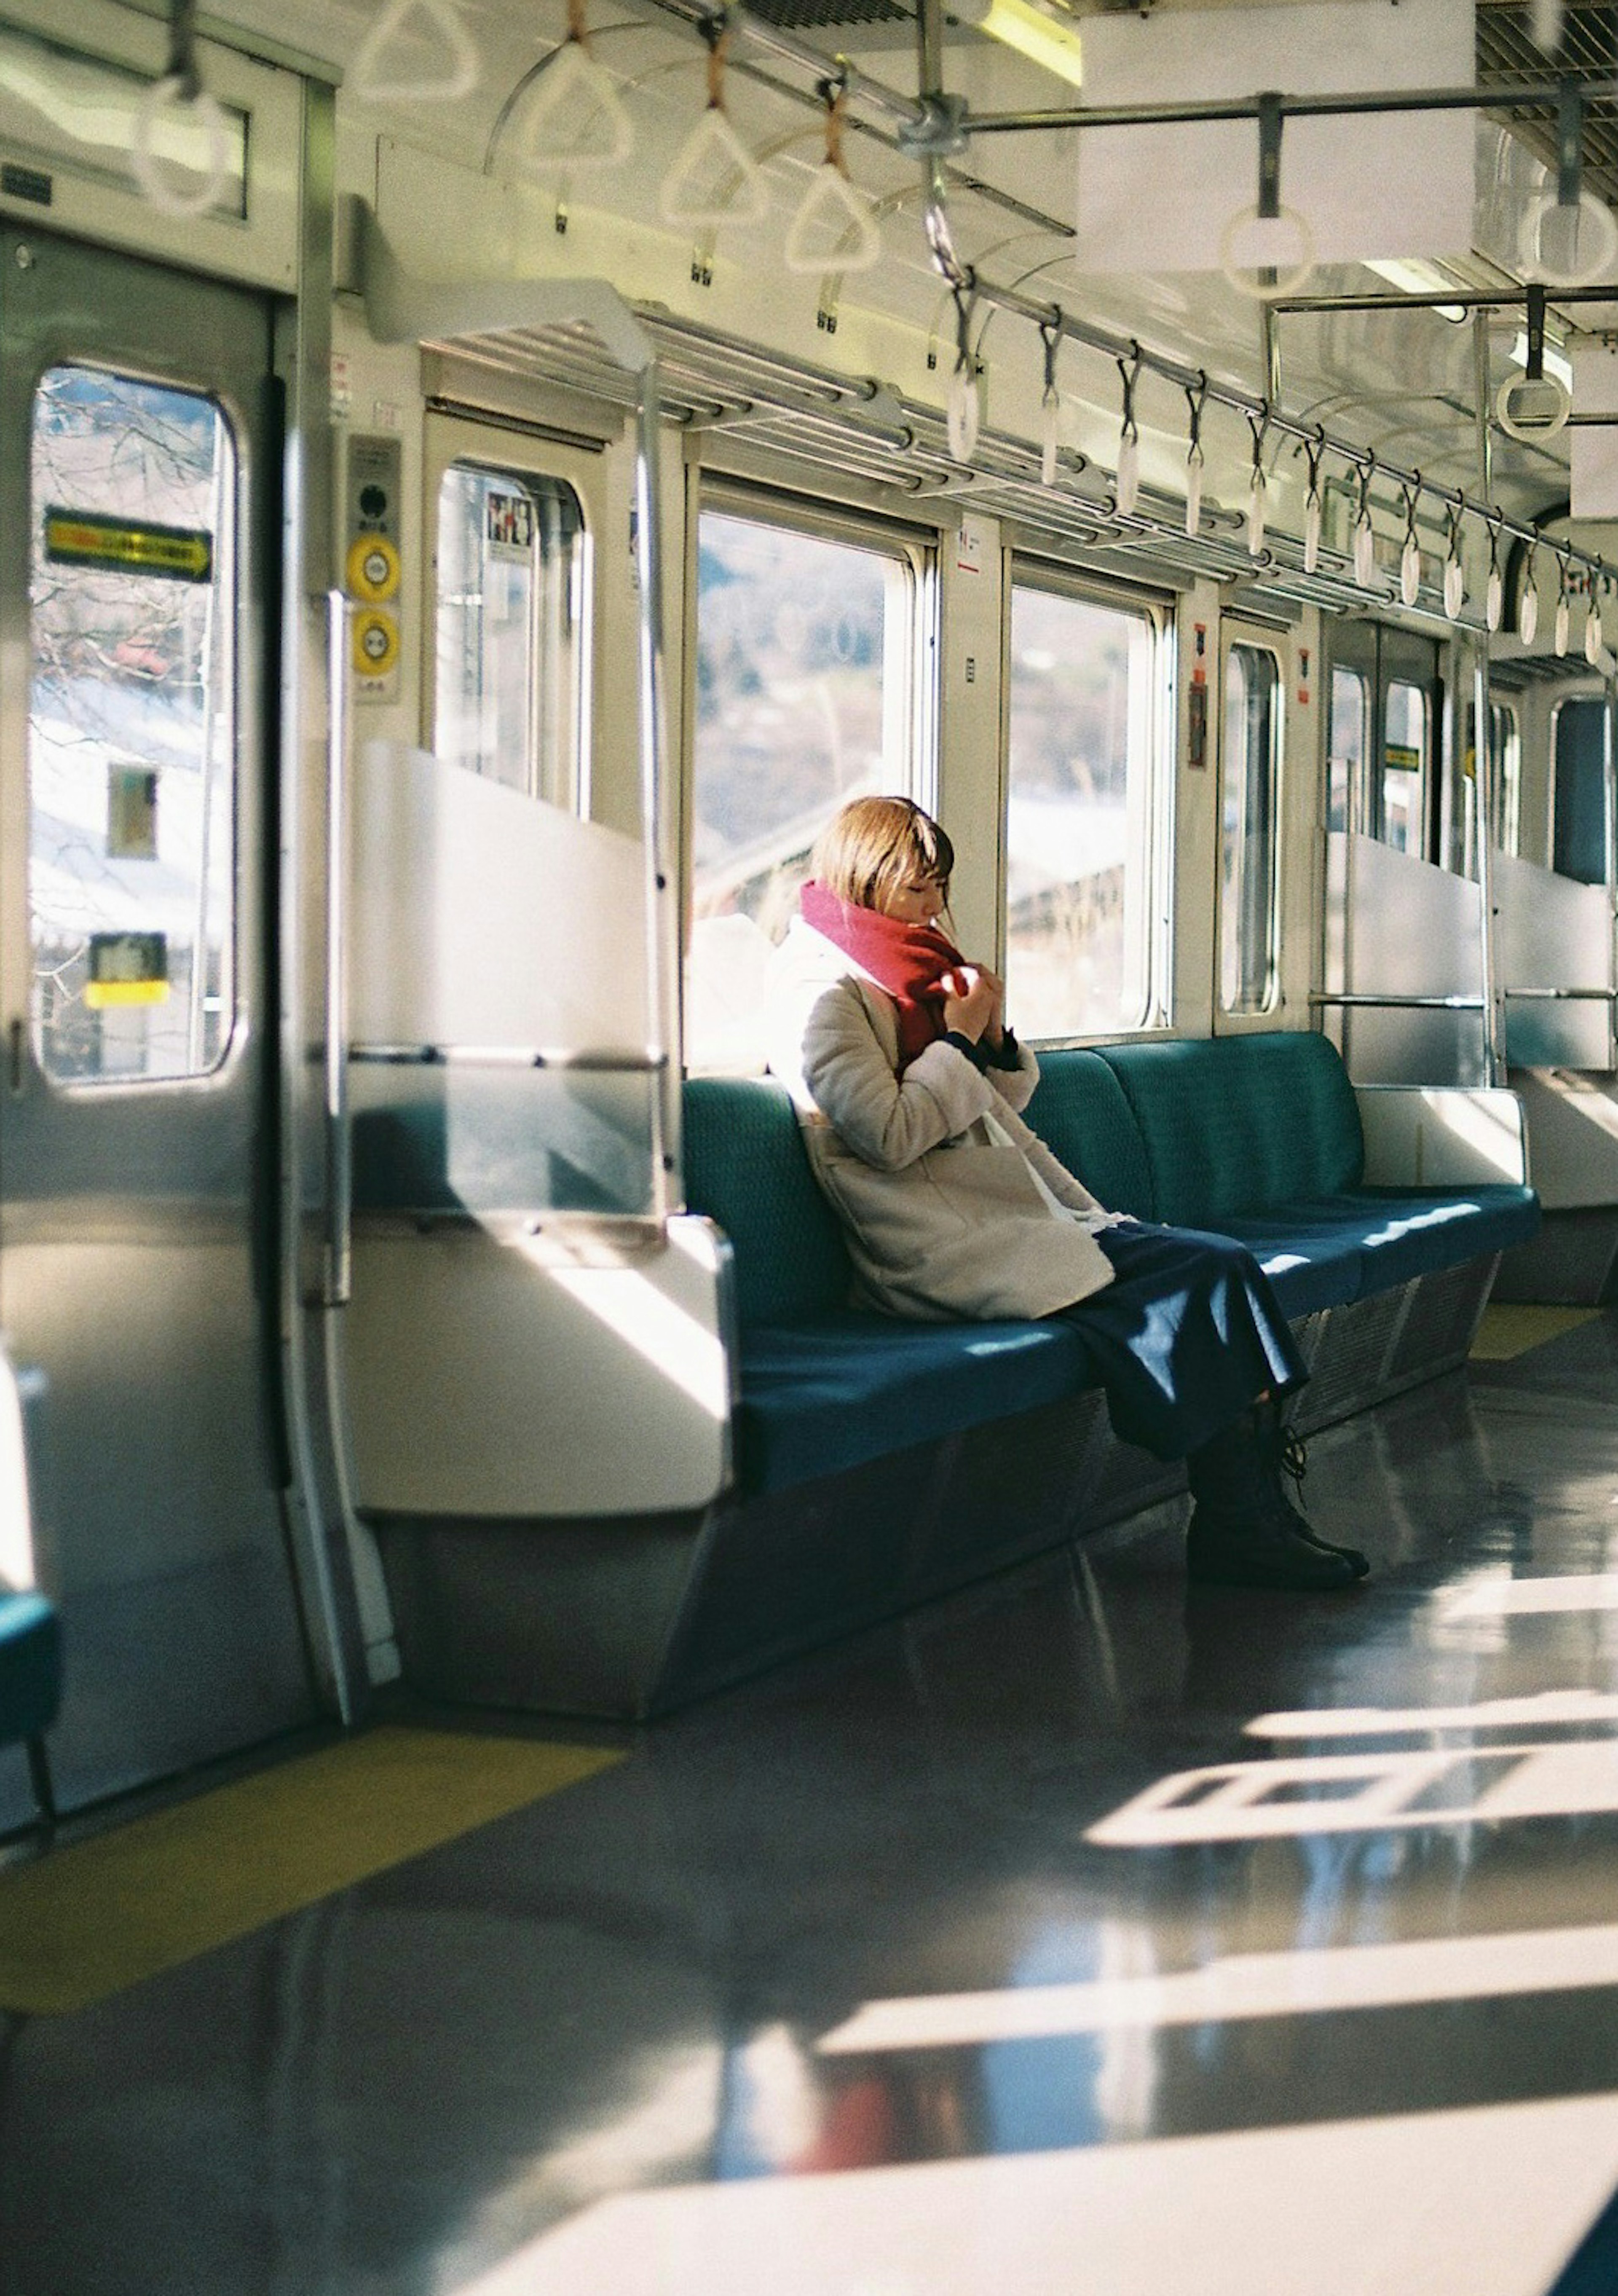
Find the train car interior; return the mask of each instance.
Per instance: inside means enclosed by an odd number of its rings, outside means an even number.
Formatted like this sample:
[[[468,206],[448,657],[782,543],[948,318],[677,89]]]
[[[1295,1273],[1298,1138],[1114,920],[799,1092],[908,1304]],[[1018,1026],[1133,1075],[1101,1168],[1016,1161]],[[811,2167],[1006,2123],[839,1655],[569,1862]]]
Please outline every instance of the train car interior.
[[[1618,2285],[1618,7],[1589,0],[0,0],[0,2296],[1611,2296]],[[1199,1582],[1186,1465],[1123,1438],[1082,1316],[881,1312],[770,1034],[787,937],[827,825],[854,800],[898,797],[944,829],[950,939],[993,976],[1036,1081],[1026,1120],[1107,1211],[1245,1245],[1307,1371],[1273,1437],[1320,1542],[1368,1567],[1330,1592]]]

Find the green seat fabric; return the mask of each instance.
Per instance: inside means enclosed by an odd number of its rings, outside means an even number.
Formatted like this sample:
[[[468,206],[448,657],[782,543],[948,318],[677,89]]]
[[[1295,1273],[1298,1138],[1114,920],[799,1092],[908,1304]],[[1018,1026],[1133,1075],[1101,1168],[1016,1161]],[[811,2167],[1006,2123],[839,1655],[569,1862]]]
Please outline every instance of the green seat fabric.
[[[1118,1078],[1104,1058],[1093,1051],[1058,1049],[1040,1055],[1041,1080],[1025,1112],[1028,1121],[1062,1162],[1105,1206],[1145,1219],[1157,1218],[1146,1144]]]
[[[712,1218],[730,1238],[735,1255],[739,1316],[742,1324],[776,1324],[846,1306],[853,1275],[838,1222],[813,1178],[799,1134],[797,1113],[787,1089],[773,1078],[707,1078],[688,1081],[683,1100],[685,1192],[690,1210]]]
[[[1353,1091],[1334,1046],[1312,1031],[1103,1048],[1100,1056],[1115,1073],[1140,1129],[1150,1174],[1156,1218],[1170,1224],[1216,1229],[1230,1217],[1286,1202],[1321,1198],[1358,1186],[1363,1170],[1363,1141]]]
[[[41,1734],[54,1718],[60,1693],[61,1659],[58,1620],[52,1604],[35,1592],[0,1593],[0,1744],[10,1744]]]

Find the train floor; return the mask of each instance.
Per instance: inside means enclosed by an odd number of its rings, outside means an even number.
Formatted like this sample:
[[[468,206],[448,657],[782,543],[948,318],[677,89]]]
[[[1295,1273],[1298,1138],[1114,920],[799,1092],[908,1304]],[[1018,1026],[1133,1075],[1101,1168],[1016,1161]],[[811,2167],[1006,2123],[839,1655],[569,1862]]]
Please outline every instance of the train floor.
[[[1352,1595],[1311,1599],[1186,1589],[1178,1564],[1182,1505],[954,1598],[640,1733],[572,1732],[494,1717],[401,1714],[441,1730],[600,1746],[620,1759],[452,1841],[71,2014],[0,2016],[0,2292],[13,2296],[1613,2296],[1618,2263],[1618,1316],[1597,1315],[1316,1438],[1306,1493],[1317,1525],[1369,1550],[1376,1575]]]

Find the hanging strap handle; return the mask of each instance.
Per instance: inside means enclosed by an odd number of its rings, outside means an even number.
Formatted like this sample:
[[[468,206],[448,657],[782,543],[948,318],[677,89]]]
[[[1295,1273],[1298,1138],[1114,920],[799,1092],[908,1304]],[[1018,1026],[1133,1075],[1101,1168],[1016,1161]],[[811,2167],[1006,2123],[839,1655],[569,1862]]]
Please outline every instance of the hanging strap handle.
[[[968,266],[960,282],[950,287],[955,311],[956,346],[955,373],[976,373],[976,362],[971,349],[970,330],[977,297],[975,270]]]
[[[196,0],[170,0],[169,40],[165,76],[177,82],[176,94],[186,103],[195,102],[202,89],[196,52]]]
[[[1138,439],[1139,430],[1134,411],[1134,398],[1143,357],[1139,341],[1131,339],[1128,357],[1119,357],[1115,361],[1121,379],[1123,398],[1121,428],[1121,439],[1131,440]]]
[[[1043,347],[1043,381],[1042,402],[1049,404],[1056,396],[1056,376],[1057,362],[1064,331],[1064,317],[1058,305],[1052,321],[1040,323],[1039,331]]]
[[[724,113],[723,84],[730,35],[730,20],[728,11],[723,11],[703,18],[699,28],[708,50],[707,66],[707,109]]]
[[[1251,473],[1250,484],[1253,488],[1262,490],[1266,488],[1267,482],[1263,463],[1263,450],[1272,417],[1270,403],[1266,398],[1256,414],[1249,412],[1246,417],[1252,439]]]

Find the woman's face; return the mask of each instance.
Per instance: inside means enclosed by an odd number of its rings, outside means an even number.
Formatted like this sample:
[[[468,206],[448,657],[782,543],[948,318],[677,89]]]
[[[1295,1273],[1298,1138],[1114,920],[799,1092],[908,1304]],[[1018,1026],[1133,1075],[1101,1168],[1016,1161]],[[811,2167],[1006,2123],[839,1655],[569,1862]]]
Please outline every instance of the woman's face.
[[[882,914],[906,924],[927,925],[933,923],[947,905],[948,885],[936,877],[909,877],[877,898],[875,905]]]

